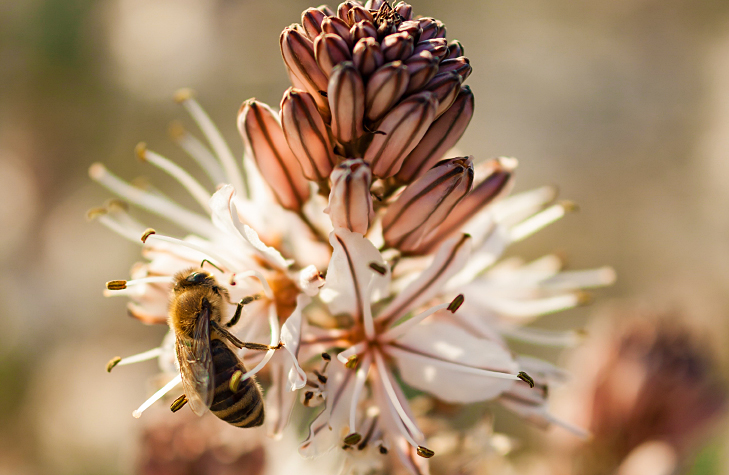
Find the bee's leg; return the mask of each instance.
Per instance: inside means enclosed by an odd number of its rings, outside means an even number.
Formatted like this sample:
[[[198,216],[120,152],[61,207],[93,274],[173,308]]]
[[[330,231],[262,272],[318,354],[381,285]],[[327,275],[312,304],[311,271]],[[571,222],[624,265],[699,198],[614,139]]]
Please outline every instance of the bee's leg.
[[[231,319],[225,326],[229,328],[237,324],[240,319],[242,312],[243,307],[248,304],[256,300],[258,300],[263,296],[260,294],[256,294],[254,295],[245,297],[238,302],[234,315]]]
[[[255,350],[259,350],[266,351],[272,349],[276,350],[282,348],[284,344],[280,343],[275,346],[266,345],[257,343],[244,342],[239,339],[230,333],[228,330],[221,326],[215,321],[211,320],[210,323],[214,330],[227,339],[235,346],[238,348],[243,348]]]

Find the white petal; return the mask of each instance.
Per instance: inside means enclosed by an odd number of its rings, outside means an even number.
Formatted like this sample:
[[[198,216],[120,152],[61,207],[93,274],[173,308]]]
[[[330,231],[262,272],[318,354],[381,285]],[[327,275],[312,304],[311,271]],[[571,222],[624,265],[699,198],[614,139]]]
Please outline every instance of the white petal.
[[[467,403],[492,399],[510,388],[516,378],[518,367],[509,352],[494,342],[476,338],[456,326],[441,322],[434,322],[416,326],[403,336],[386,347],[386,351],[395,358],[403,380],[410,385],[427,392],[447,402],[460,403]]]
[[[298,394],[297,392],[290,391],[286,382],[286,371],[290,364],[287,358],[281,353],[274,356],[269,364],[270,372],[272,376],[272,383],[270,387],[266,392],[266,400],[265,404],[267,432],[269,436],[275,439],[279,439],[283,436],[283,431],[288,424],[292,410]]]
[[[308,305],[311,300],[308,296],[301,294],[297,298],[297,305],[294,311],[285,322],[281,330],[281,341],[284,345],[284,349],[289,353],[290,357],[285,367],[289,368],[288,375],[289,390],[294,391],[303,387],[306,383],[306,375],[299,365],[297,360],[300,341],[303,309]]]

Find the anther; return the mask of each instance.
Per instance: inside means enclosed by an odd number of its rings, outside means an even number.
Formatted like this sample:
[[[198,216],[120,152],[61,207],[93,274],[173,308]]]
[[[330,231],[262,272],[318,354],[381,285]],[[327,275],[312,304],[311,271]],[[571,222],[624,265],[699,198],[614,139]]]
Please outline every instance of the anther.
[[[576,203],[572,201],[567,200],[563,200],[558,203],[564,208],[565,212],[575,212],[579,211],[579,205]]]
[[[149,228],[145,230],[141,238],[141,240],[144,244],[150,235],[156,234],[156,232],[154,229],[150,228]]]
[[[303,404],[304,406],[308,407],[309,404],[314,395],[315,394],[311,391],[307,391],[305,394],[305,396]]]
[[[231,391],[231,392],[235,393],[238,391],[242,376],[243,376],[243,372],[239,370],[236,370],[233,374],[229,382],[229,387]]]
[[[356,444],[359,443],[362,438],[361,434],[354,432],[355,433],[351,433],[344,438],[344,443],[347,445],[351,446]]]
[[[591,294],[587,292],[579,292],[577,295],[577,304],[581,306],[589,305],[593,302],[593,298]]]
[[[188,401],[186,397],[187,396],[183,394],[173,401],[171,405],[170,406],[170,410],[174,413],[180,410]]]
[[[111,372],[112,369],[122,361],[122,357],[117,356],[113,358],[107,363],[106,368],[107,372]]]
[[[127,288],[127,281],[125,280],[113,280],[106,283],[106,288],[109,290],[122,290]]]
[[[168,133],[173,140],[177,141],[183,138],[187,133],[184,127],[180,121],[175,121],[170,122],[168,129]]]
[[[137,157],[140,161],[146,161],[146,157],[147,145],[145,142],[139,142],[135,147],[135,153]]]
[[[95,219],[108,213],[107,209],[106,209],[102,207],[94,207],[96,208],[92,208],[87,211],[86,216],[87,220],[91,221]]]
[[[379,448],[379,450],[380,454],[385,455],[388,453],[388,449],[385,447],[381,445]]]
[[[370,268],[376,272],[381,275],[386,275],[387,271],[386,267],[376,262],[371,262],[369,265]]]
[[[116,198],[111,198],[106,201],[104,205],[107,210],[112,211],[123,211],[125,212],[129,210],[129,205],[126,201]]]
[[[350,356],[345,364],[345,366],[349,369],[354,369],[358,366],[359,360],[359,358],[357,354]]]
[[[417,454],[422,457],[425,458],[431,458],[435,453],[431,450],[427,448],[422,446],[418,446],[417,449]]]
[[[328,92],[326,91],[320,90],[318,91],[321,96],[327,98],[328,96]]]
[[[321,354],[322,359],[324,359],[326,361],[331,361],[331,356],[327,353],[325,352]]]
[[[313,372],[317,377],[318,381],[323,384],[326,384],[328,379],[326,379],[328,378],[317,371],[315,369]]]
[[[193,97],[195,92],[189,88],[181,88],[174,93],[173,98],[176,103],[181,103]]]
[[[530,388],[534,388],[535,387],[535,383],[534,379],[525,372],[521,371],[520,371],[517,376],[519,379],[529,384]]]
[[[464,302],[465,299],[463,294],[460,294],[454,298],[447,308],[451,313],[455,313],[460,307]]]

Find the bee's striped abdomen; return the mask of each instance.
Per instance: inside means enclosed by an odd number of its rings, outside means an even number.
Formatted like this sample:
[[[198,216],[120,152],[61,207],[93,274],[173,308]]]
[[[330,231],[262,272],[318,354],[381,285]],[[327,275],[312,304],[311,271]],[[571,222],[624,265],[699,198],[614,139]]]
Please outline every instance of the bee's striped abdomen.
[[[262,425],[264,421],[264,406],[261,391],[253,377],[241,382],[235,394],[230,389],[230,379],[238,369],[245,374],[246,370],[242,363],[223,341],[216,339],[211,339],[211,345],[212,360],[215,373],[214,377],[215,393],[210,409],[212,413],[221,419],[237,427],[254,427]]]

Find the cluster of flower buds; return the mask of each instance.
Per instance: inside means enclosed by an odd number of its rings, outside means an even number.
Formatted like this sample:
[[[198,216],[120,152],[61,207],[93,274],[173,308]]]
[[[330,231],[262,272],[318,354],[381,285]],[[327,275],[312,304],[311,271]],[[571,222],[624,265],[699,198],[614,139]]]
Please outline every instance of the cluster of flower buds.
[[[285,92],[278,115],[268,107],[254,100],[247,101],[241,109],[238,123],[244,141],[278,200],[287,209],[300,213],[306,195],[305,180],[316,182],[322,195],[330,191],[329,213],[334,224],[364,234],[372,223],[377,210],[392,207],[393,211],[383,211],[389,229],[385,244],[409,253],[433,249],[419,244],[428,234],[435,235],[436,228],[471,189],[474,175],[470,159],[455,158],[438,163],[465,131],[474,111],[473,93],[463,83],[472,70],[459,41],[446,41],[446,30],[441,21],[431,18],[414,19],[411,6],[401,2],[393,6],[383,0],[371,0],[364,4],[347,0],[334,11],[326,6],[304,10],[301,23],[286,27],[280,38],[282,55],[293,86]],[[393,219],[404,211],[410,216],[428,217],[414,225]],[[408,188],[395,202],[393,197],[404,185]],[[372,189],[377,200],[373,209]]]

